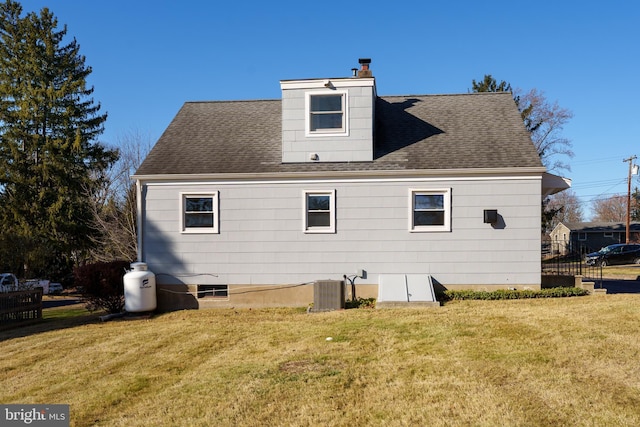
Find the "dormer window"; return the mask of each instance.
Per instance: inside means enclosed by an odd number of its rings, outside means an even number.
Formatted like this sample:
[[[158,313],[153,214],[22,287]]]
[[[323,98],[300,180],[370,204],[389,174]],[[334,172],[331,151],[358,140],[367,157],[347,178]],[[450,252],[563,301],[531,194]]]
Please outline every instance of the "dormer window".
[[[307,136],[323,136],[327,134],[336,135],[348,135],[347,122],[347,93],[343,91],[332,91],[310,92],[306,93],[306,108],[307,112],[306,127],[306,132]]]
[[[310,95],[310,128],[311,132],[322,131],[340,130],[344,128],[343,117],[344,119],[343,106],[343,96],[339,94],[337,95],[329,94],[331,95]]]

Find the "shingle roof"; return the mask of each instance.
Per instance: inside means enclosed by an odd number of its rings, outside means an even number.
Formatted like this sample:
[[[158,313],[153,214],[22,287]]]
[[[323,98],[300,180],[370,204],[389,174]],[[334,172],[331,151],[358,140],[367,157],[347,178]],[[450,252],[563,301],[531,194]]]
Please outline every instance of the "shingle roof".
[[[591,222],[564,223],[564,225],[572,231],[579,232],[624,232],[626,229],[626,222],[608,222],[594,221]],[[632,221],[630,224],[630,231],[640,231],[640,222]]]
[[[455,95],[386,96],[377,98],[374,160],[370,162],[330,163],[281,163],[281,100],[191,102],[185,103],[140,167],[135,175],[176,174],[307,172],[326,171],[390,170],[542,167],[541,162],[525,128],[511,95],[507,93],[474,93]]]

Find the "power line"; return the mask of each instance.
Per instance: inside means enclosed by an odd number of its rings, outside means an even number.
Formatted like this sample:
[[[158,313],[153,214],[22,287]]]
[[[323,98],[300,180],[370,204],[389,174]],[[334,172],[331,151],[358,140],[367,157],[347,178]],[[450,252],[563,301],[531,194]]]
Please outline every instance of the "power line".
[[[573,161],[571,163],[572,165],[591,164],[604,163],[608,162],[619,161],[619,156],[615,156],[617,157],[609,157],[592,159]]]
[[[579,188],[592,188],[601,187],[613,184],[615,185],[627,183],[625,178],[616,178],[612,179],[596,181],[581,182],[571,186],[572,189]]]

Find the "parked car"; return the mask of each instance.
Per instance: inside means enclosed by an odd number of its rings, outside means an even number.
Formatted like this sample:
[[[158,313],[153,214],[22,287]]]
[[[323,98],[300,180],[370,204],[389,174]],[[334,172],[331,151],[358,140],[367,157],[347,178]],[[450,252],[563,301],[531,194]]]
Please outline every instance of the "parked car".
[[[615,244],[604,247],[598,251],[586,255],[585,259],[586,265],[594,265],[603,266],[618,264],[632,264],[630,263],[640,264],[640,244]]]
[[[48,280],[33,279],[29,279],[24,282],[23,287],[26,289],[33,289],[38,288],[38,287],[43,289],[43,293],[44,295],[48,294],[49,290],[49,285],[50,281]]]
[[[0,292],[7,292],[14,291],[18,290],[18,279],[14,274],[10,273],[2,273],[0,276]]]
[[[49,295],[58,295],[62,293],[63,289],[62,285],[59,283],[49,283],[48,292]]]

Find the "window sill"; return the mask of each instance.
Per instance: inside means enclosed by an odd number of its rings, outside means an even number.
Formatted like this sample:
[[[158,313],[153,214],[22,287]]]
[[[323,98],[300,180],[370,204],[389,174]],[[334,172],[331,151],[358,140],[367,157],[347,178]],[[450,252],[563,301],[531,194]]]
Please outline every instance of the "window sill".
[[[305,133],[305,136],[308,137],[312,138],[317,137],[337,137],[335,136],[344,137],[348,137],[350,133],[346,130],[340,129],[341,130],[330,131],[332,130],[314,131],[309,131]]]
[[[216,229],[210,229],[203,228],[199,229],[185,229],[181,230],[181,234],[219,234],[219,231]]]
[[[414,228],[409,230],[409,232],[416,233],[422,233],[443,232],[451,232],[451,229],[447,227],[443,227],[437,226],[438,227],[420,228]]]
[[[336,233],[335,229],[331,229],[327,228],[328,229],[309,229],[303,230],[305,234],[334,234]]]

